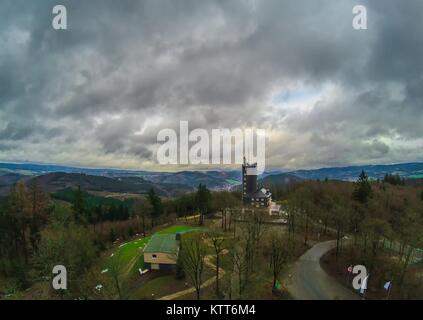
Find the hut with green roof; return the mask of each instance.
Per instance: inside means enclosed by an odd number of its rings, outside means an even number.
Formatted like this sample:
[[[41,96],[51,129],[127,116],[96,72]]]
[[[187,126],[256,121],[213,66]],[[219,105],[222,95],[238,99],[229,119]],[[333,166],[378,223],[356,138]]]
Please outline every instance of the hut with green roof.
[[[152,236],[149,242],[144,249],[144,265],[146,269],[153,270],[160,270],[169,271],[174,269],[176,265],[179,251],[179,238],[174,234],[156,234]]]

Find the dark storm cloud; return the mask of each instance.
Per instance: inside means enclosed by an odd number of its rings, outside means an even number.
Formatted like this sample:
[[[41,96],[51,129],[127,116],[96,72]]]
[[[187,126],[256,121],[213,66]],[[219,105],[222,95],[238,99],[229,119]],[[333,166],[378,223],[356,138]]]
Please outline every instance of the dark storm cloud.
[[[142,166],[153,161],[157,132],[164,127],[178,130],[179,120],[189,120],[190,128],[233,128],[251,126],[267,129],[269,140],[267,147],[267,165],[292,167],[330,165],[361,162],[384,162],[421,160],[423,110],[423,36],[423,5],[421,1],[362,1],[368,8],[369,30],[357,31],[351,27],[353,1],[272,0],[266,1],[243,0],[227,1],[163,0],[137,1],[133,0],[63,1],[68,10],[68,31],[56,31],[51,28],[52,10],[57,1],[19,1],[3,0],[0,7],[0,139],[3,146],[13,146],[0,148],[0,160],[28,160],[54,162],[76,162],[89,165],[122,166]],[[318,96],[303,103],[289,102],[295,96],[296,88],[313,88]],[[279,105],[272,103],[272,94],[293,90],[289,100]]]

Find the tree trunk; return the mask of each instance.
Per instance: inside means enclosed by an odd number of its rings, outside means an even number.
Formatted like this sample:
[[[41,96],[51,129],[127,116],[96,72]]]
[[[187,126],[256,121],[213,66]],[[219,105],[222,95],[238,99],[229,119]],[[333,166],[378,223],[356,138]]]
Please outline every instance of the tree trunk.
[[[145,227],[145,215],[144,213],[142,217],[143,229],[143,235],[144,237],[146,233],[144,232],[146,232]]]
[[[327,219],[328,221],[327,216],[324,221],[324,233],[326,236],[327,232],[327,226],[328,222]]]
[[[242,295],[242,279],[241,270],[239,270],[239,276],[238,274],[239,282],[239,297],[243,296]]]
[[[306,214],[306,220],[305,233],[304,244],[307,245],[308,237],[308,214]]]
[[[404,262],[401,274],[400,281],[400,288],[402,287],[403,283],[406,273],[409,263],[411,257],[414,250],[414,248],[410,246],[410,248],[406,256],[405,262]]]
[[[219,255],[217,252],[216,259],[216,296],[219,297],[219,268],[220,260],[219,262],[220,258],[219,260]]]
[[[364,238],[364,252],[368,251],[367,250],[367,236],[365,233]]]
[[[336,247],[336,261],[338,261],[339,249],[340,232],[340,228],[338,226],[337,231]]]

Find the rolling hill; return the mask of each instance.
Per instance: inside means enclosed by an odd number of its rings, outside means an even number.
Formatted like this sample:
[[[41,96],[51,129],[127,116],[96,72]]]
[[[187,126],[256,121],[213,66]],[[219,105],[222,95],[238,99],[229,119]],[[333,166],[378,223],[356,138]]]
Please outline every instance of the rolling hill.
[[[363,165],[357,166],[337,167],[323,168],[311,170],[301,170],[291,171],[290,173],[303,179],[316,180],[318,179],[323,180],[326,178],[332,180],[355,181],[363,169],[371,179],[382,179],[387,173],[400,175],[401,177],[413,179],[418,177],[423,174],[423,162],[418,163],[406,163],[382,165]]]
[[[259,184],[264,186],[265,187],[269,188],[273,186],[282,186],[301,181],[304,179],[290,173],[279,173],[281,174],[276,174],[267,176],[264,178],[259,180]]]
[[[172,196],[187,192],[194,190],[187,186],[180,184],[152,183],[139,177],[119,177],[115,178],[109,177],[88,175],[80,173],[73,173],[55,172],[38,176],[38,181],[42,189],[47,192],[52,193],[68,188],[73,188],[80,186],[82,190],[91,191],[98,191],[120,193],[137,193],[141,194],[146,193],[153,187],[160,196]],[[4,186],[0,190],[4,195],[10,186]],[[25,177],[24,180],[28,184],[30,184],[33,177]]]
[[[197,188],[199,184],[205,184],[208,188],[217,190],[222,189],[228,189],[234,185],[239,184],[241,179],[241,173],[236,171],[181,171],[183,172],[169,173],[163,173],[151,174],[144,177],[145,179],[155,183],[161,183],[174,184],[178,183],[189,186],[193,188]]]

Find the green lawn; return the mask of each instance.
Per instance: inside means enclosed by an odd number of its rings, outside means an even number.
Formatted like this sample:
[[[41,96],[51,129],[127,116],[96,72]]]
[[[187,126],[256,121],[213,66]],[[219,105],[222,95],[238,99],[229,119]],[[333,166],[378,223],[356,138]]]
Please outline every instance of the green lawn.
[[[121,257],[122,264],[126,265],[130,263],[135,258],[139,256],[138,261],[134,267],[138,268],[142,268],[144,267],[143,263],[143,259],[142,250],[150,240],[151,236],[143,238],[134,240],[130,242],[124,244],[120,246],[118,250],[113,254],[113,258],[114,257],[120,254],[120,259]]]
[[[137,271],[139,268],[144,269],[143,256],[142,251],[151,238],[151,236],[146,237],[138,239],[120,245],[118,249],[108,259],[106,263],[106,269],[109,261],[117,256],[120,256],[121,262],[125,266],[133,263],[134,265],[130,269],[130,271]],[[158,232],[158,234],[175,234],[188,231],[200,229],[188,226],[172,226]],[[136,261],[133,260],[136,259]]]

